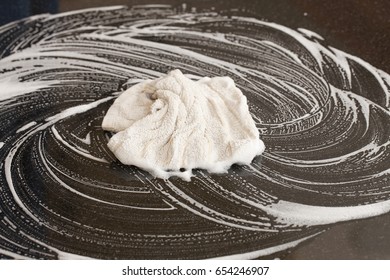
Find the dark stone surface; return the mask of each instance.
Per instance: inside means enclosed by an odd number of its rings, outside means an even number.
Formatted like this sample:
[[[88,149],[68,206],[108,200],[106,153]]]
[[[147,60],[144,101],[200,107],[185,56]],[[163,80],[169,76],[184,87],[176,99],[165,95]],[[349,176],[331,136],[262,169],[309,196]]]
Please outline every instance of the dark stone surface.
[[[243,15],[255,17],[266,21],[279,23],[294,29],[301,27],[314,31],[324,37],[329,45],[361,58],[388,73],[390,72],[390,57],[388,53],[390,42],[390,18],[388,14],[390,10],[390,1],[311,1],[307,0],[283,1],[185,1],[189,7],[196,6],[198,10],[223,10],[229,14],[231,9],[238,8]],[[389,214],[377,217],[358,221],[348,222],[330,226],[328,230],[290,250],[266,257],[268,258],[276,257],[286,259],[390,259],[390,238],[388,234],[390,229]],[[153,3],[165,3],[180,6],[183,1],[122,1],[118,0],[112,1],[62,0],[60,4],[60,11],[72,10],[91,7],[123,4],[130,5]]]
[[[390,39],[390,1],[371,1],[367,0],[359,1],[352,0],[334,1],[291,0],[275,1],[262,0],[250,1],[241,0],[235,1],[176,1],[162,0],[158,1],[138,0],[89,1],[85,0],[64,0],[60,3],[62,11],[107,4],[108,3],[129,5],[136,4],[159,3],[179,5],[183,2],[188,3],[188,7],[195,6],[201,9],[210,9],[214,7],[218,9],[225,9],[239,7],[248,8],[247,14],[260,19],[285,25],[294,28],[302,27],[314,31],[324,37],[330,45],[361,58],[388,73],[390,72],[390,57],[389,53]],[[388,233],[390,229],[390,214],[365,220],[339,224],[326,232],[306,242],[278,257],[289,259],[390,259],[390,238]]]

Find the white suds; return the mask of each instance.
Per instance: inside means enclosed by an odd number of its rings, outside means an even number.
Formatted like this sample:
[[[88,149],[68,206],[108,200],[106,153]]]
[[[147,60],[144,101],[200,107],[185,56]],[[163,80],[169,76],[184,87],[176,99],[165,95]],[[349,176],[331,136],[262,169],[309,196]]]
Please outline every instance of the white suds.
[[[264,143],[260,140],[258,130],[249,112],[246,98],[236,86],[233,80],[228,77],[203,78],[194,82],[182,74],[180,70],[174,70],[164,77],[152,81],[148,80],[132,87],[120,95],[108,111],[102,123],[102,129],[117,132],[109,141],[108,146],[119,160],[124,164],[137,166],[160,178],[168,178],[173,175],[189,181],[192,174],[191,170],[195,168],[202,168],[214,173],[226,172],[233,163],[250,164],[254,157],[261,154],[264,150]]]
[[[34,126],[38,123],[34,121],[33,121],[31,122],[30,122],[20,128],[15,132],[18,133],[25,131]]]

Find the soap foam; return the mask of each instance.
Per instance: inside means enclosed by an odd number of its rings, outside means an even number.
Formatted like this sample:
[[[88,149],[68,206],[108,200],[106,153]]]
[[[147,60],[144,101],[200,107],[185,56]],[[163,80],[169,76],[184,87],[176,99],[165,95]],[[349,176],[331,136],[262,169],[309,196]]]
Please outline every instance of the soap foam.
[[[389,212],[390,153],[390,76],[361,59],[331,47],[313,32],[298,30],[252,18],[197,14],[180,14],[170,17],[140,16],[125,8],[98,8],[57,15],[45,15],[27,19],[29,28],[20,28],[26,20],[0,28],[1,52],[0,83],[3,90],[0,94],[0,122],[3,132],[0,142],[0,167],[4,176],[0,176],[0,207],[2,218],[1,255],[21,259],[79,258],[83,255],[94,258],[146,259],[254,258],[286,250],[325,231],[335,223],[375,216]],[[107,147],[108,137],[101,129],[101,120],[117,94],[118,89],[160,77],[170,68],[179,68],[195,81],[205,76],[229,76],[244,91],[250,110],[267,148],[260,161],[256,157],[250,165],[235,168],[221,177],[199,170],[190,183],[179,179],[155,180],[137,168],[127,168],[112,163],[111,153]],[[72,242],[63,243],[64,235],[72,238]]]
[[[107,113],[102,124],[103,129],[118,132],[109,140],[108,147],[123,164],[134,165],[148,171],[156,177],[165,179],[175,175],[188,181],[192,175],[191,169],[201,168],[213,173],[224,173],[233,163],[244,164],[250,164],[254,157],[261,154],[264,150],[264,143],[260,140],[258,131],[249,111],[246,98],[230,77],[203,78],[197,81],[193,81],[185,76],[180,70],[173,70],[164,77],[154,80],[148,80],[132,87],[119,96]]]

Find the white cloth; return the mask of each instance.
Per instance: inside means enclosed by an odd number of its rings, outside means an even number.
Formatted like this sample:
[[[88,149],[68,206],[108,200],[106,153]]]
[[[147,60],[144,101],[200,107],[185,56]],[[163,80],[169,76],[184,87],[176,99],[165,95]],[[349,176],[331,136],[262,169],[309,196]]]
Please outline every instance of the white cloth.
[[[261,154],[264,150],[264,144],[259,138],[259,133],[249,112],[246,98],[236,86],[233,80],[228,77],[203,78],[197,81],[193,81],[182,74],[180,70],[173,70],[164,77],[154,80],[148,80],[132,87],[121,94],[109,109],[102,123],[102,129],[117,132],[109,141],[108,146],[118,159],[124,164],[137,166],[148,171],[157,177],[164,178],[174,175],[189,179],[192,174],[191,170],[195,168],[206,169],[210,172],[224,172],[234,163],[249,164],[255,156]],[[186,172],[179,172],[184,168]]]

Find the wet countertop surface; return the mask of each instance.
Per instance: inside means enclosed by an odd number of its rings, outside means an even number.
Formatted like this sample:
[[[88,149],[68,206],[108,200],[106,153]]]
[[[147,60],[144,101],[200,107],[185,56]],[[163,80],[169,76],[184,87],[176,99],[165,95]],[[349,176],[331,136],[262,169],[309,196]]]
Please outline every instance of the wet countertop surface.
[[[241,1],[200,1],[196,5],[190,1],[159,1],[173,6],[115,7],[71,12],[54,16],[38,16],[0,29],[0,88],[1,159],[0,192],[0,258],[78,258],[82,257],[131,259],[200,258],[226,257],[237,258],[327,259],[388,259],[390,255],[388,212],[390,208],[389,185],[390,131],[389,74],[389,6],[383,1],[343,1],[333,5],[308,1],[279,1],[275,4],[258,1],[252,4]],[[247,97],[249,107],[266,146],[264,155],[256,158],[250,166],[233,166],[227,174],[210,174],[198,169],[190,183],[174,178],[167,180],[154,179],[147,172],[120,164],[106,147],[110,134],[101,129],[101,119],[118,94],[143,79],[154,78],[177,67],[194,79],[204,76],[231,76]],[[89,7],[88,1],[59,5],[63,11]],[[146,1],[132,1],[135,6]]]

